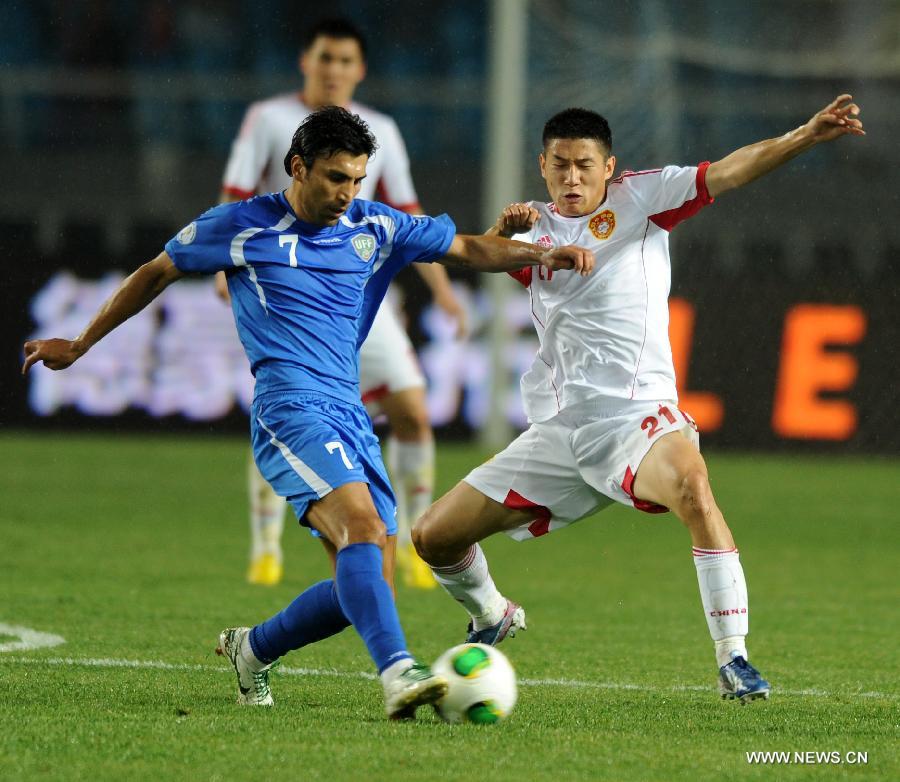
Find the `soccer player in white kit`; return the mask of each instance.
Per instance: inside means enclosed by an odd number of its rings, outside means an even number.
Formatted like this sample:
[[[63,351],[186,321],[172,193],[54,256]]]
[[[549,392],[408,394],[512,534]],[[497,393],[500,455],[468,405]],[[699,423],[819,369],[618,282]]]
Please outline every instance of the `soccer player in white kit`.
[[[513,275],[528,288],[540,345],[532,367],[520,381],[530,428],[490,461],[474,470],[415,523],[412,540],[438,580],[472,616],[467,641],[495,644],[525,627],[524,609],[497,591],[478,541],[501,530],[518,540],[539,537],[617,502],[651,513],[672,510],[690,532],[703,609],[715,645],[721,697],[745,701],[768,697],[770,685],[749,662],[745,641],[749,613],[746,583],[735,542],[712,494],[694,420],[678,407],[673,361],[667,333],[670,280],[668,232],[722,194],[760,177],[814,145],[846,135],[864,135],[858,107],[843,94],[800,127],[780,137],[744,147],[714,163],[624,173],[615,178],[610,129],[604,117],[581,108],[563,111],[546,122],[539,164],[553,201],[520,203],[507,207],[489,233],[522,239],[547,248],[577,243],[594,251],[597,269],[587,281],[568,273],[526,269]]]
[[[298,66],[304,77],[303,91],[288,93],[252,104],[247,111],[226,167],[221,202],[242,200],[259,193],[283,190],[291,184],[280,162],[298,125],[314,110],[327,105],[341,105],[365,120],[379,143],[358,197],[367,200],[377,199],[411,215],[422,212],[411,177],[407,153],[397,125],[391,117],[352,101],[353,92],[365,74],[366,42],[359,29],[343,18],[318,21],[306,34]],[[360,386],[362,398],[371,414],[384,413],[388,419],[387,463],[398,502],[398,568],[406,585],[423,588],[436,586],[430,571],[417,555],[410,541],[410,523],[428,508],[433,498],[434,444],[425,401],[425,382],[409,339],[388,302],[383,303],[360,354]],[[250,564],[246,578],[252,583],[271,585],[280,582],[283,571],[281,542],[285,503],[268,485],[251,459],[248,466],[251,538]],[[430,287],[439,306],[457,319],[459,337],[465,332],[464,313],[453,292],[444,268],[434,264],[419,264],[415,266]],[[217,287],[222,297],[228,297],[224,274],[217,275]]]

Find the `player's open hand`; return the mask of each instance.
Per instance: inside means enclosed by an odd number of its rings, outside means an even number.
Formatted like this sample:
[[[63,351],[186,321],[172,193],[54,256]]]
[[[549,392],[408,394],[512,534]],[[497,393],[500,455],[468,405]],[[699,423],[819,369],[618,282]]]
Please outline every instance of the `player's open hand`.
[[[55,339],[33,340],[24,343],[24,350],[25,359],[22,369],[22,374],[25,375],[33,364],[43,360],[45,366],[53,370],[65,369],[77,360],[85,352],[76,340]]]
[[[842,94],[815,115],[806,123],[805,128],[815,143],[819,143],[832,140],[844,135],[865,135],[862,123],[859,118],[860,110],[859,106],[852,102],[852,96],[848,94]]]
[[[506,207],[502,212],[495,224],[499,236],[509,238],[517,234],[527,232],[538,220],[540,215],[537,210],[526,203],[513,203]]]
[[[541,256],[541,265],[552,271],[563,269],[573,270],[585,277],[593,271],[595,260],[593,253],[587,249],[572,245],[567,245],[562,247],[546,251]]]

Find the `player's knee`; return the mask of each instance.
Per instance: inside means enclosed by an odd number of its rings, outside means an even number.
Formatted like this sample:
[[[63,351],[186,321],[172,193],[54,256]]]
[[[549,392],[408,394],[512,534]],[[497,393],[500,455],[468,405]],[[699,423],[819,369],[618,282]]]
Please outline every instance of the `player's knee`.
[[[411,531],[412,542],[419,556],[427,562],[439,557],[446,547],[447,541],[438,515],[432,507],[415,522]]]
[[[347,515],[345,522],[347,538],[347,545],[358,543],[372,543],[383,549],[386,543],[386,529],[384,524],[377,513],[364,509],[359,511],[351,512]]]
[[[702,522],[711,516],[714,506],[714,500],[706,471],[699,467],[691,467],[680,476],[676,493],[679,515],[685,523]]]

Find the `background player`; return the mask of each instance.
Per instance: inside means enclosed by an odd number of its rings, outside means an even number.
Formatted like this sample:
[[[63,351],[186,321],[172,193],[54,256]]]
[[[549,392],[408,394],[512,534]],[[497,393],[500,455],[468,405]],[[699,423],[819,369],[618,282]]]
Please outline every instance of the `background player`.
[[[422,212],[411,177],[406,148],[394,119],[352,100],[355,89],[366,74],[366,41],[357,27],[344,19],[325,19],[313,26],[304,38],[298,66],[303,76],[303,89],[252,104],[247,111],[226,167],[220,201],[229,202],[285,188],[291,182],[279,163],[297,127],[310,112],[327,105],[342,106],[364,118],[380,146],[360,190],[360,197],[369,201],[375,197],[404,212],[415,214]],[[384,412],[390,429],[386,449],[388,467],[397,496],[399,533],[398,565],[405,584],[426,589],[436,585],[428,567],[419,559],[410,541],[410,526],[432,503],[434,476],[434,442],[426,405],[425,382],[411,344],[389,301],[382,305],[360,354],[360,387],[364,403],[373,414]],[[262,478],[251,459],[248,470],[251,540],[250,565],[247,576],[251,583],[271,585],[279,582],[283,572],[281,541],[285,503]],[[454,294],[444,268],[433,264],[422,264],[415,267],[430,286],[437,304],[457,320],[459,337],[465,334],[465,315]],[[224,275],[217,276],[217,288],[227,298]]]
[[[715,163],[626,173],[612,180],[615,164],[609,127],[601,115],[573,108],[552,117],[544,127],[540,168],[553,202],[516,204],[505,209],[491,232],[506,236],[520,235],[545,247],[578,242],[594,250],[598,270],[587,283],[576,282],[573,275],[527,269],[515,275],[529,289],[540,345],[535,361],[520,383],[531,427],[495,458],[474,470],[415,524],[413,536],[421,556],[432,565],[438,579],[472,616],[468,640],[495,644],[525,625],[524,610],[496,590],[478,541],[500,530],[519,540],[540,536],[618,501],[650,513],[671,509],[690,531],[704,613],[715,645],[721,696],[748,700],[769,695],[769,684],[747,660],[748,603],[745,579],[734,540],[712,493],[693,420],[678,408],[674,371],[667,332],[670,279],[668,232],[721,194],[755,180],[814,145],[848,135],[864,135],[858,107],[843,94],[799,128],[780,137],[741,148]]]
[[[279,614],[253,628],[230,628],[221,632],[218,651],[228,656],[237,674],[242,705],[271,705],[268,671],[274,661],[288,651],[333,635],[353,623],[382,676],[387,714],[392,718],[412,717],[417,706],[440,698],[446,690],[446,681],[415,661],[408,651],[392,594],[396,526],[393,495],[382,463],[378,442],[359,396],[358,351],[393,276],[411,262],[439,260],[485,271],[504,271],[538,263],[590,272],[594,260],[589,252],[575,247],[544,252],[532,245],[491,237],[458,236],[450,218],[412,217],[384,205],[356,199],[376,142],[363,121],[341,108],[331,107],[312,113],[297,130],[283,164],[292,179],[288,190],[213,208],[179,232],[159,255],[127,278],[77,338],[27,341],[23,374],[39,360],[52,369],[65,369],[110,331],[141,310],[171,283],[190,273],[226,272],[237,329],[257,381],[250,425],[255,458],[265,478],[292,503],[299,520],[321,537],[336,576],[311,587]]]

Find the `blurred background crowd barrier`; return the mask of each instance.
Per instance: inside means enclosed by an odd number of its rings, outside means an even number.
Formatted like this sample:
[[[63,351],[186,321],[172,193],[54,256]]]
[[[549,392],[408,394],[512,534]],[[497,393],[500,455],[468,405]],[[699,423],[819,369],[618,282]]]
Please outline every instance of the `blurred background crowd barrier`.
[[[696,416],[708,445],[900,453],[896,413],[900,334],[900,195],[895,178],[900,150],[900,3],[887,0],[704,0],[603,3],[586,0],[506,0],[525,23],[520,173],[523,199],[546,196],[536,165],[542,123],[554,112],[573,104],[595,109],[609,118],[619,171],[717,159],[737,147],[796,127],[840,92],[851,92],[862,107],[868,135],[820,147],[759,182],[728,196],[673,232],[672,339],[684,407]],[[0,192],[0,255],[3,265],[3,362],[0,426],[244,430],[252,384],[228,313],[206,281],[180,283],[66,374],[37,370],[26,382],[17,375],[21,341],[32,336],[73,336],[124,274],[155,255],[181,226],[216,202],[229,146],[248,102],[300,87],[296,64],[299,35],[321,12],[317,4],[282,0],[205,0],[201,2],[71,0],[0,3],[0,156],[5,185]],[[491,109],[488,86],[496,8],[475,0],[331,2],[327,12],[354,18],[370,39],[369,74],[356,97],[395,116],[407,143],[416,184],[426,212],[449,212],[462,232],[484,231]],[[512,282],[500,300],[477,278],[453,273],[475,326],[470,341],[459,344],[412,274],[402,278],[397,292],[430,382],[429,403],[440,436],[471,437],[499,406],[511,428],[524,427],[516,386],[535,349],[527,295]],[[498,315],[508,333],[499,351],[489,345]]]

